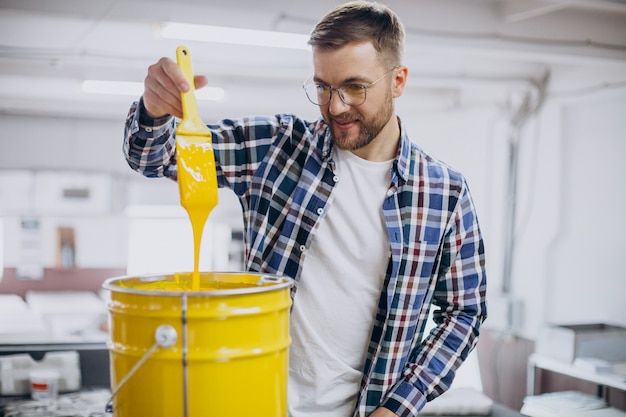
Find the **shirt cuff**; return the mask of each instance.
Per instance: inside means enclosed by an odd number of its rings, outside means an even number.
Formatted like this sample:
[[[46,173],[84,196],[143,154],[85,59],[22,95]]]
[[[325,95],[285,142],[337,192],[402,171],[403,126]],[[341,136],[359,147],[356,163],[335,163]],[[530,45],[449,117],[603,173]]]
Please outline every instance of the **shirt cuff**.
[[[380,406],[388,409],[393,412],[399,417],[412,417],[418,415],[418,413],[425,405],[427,401],[425,395],[414,386],[412,384],[402,381],[393,388],[380,405]]]
[[[149,116],[144,104],[143,97],[141,97],[138,104],[137,109],[139,124],[144,128],[152,128],[152,130],[157,129],[164,125],[168,124],[173,117],[174,116],[169,115],[165,115],[158,118],[152,118]]]
[[[129,111],[127,122],[127,136],[135,136],[146,141],[146,144],[161,143],[174,138],[174,116],[167,115],[154,119],[148,116],[143,103],[143,98],[138,101],[134,102]]]

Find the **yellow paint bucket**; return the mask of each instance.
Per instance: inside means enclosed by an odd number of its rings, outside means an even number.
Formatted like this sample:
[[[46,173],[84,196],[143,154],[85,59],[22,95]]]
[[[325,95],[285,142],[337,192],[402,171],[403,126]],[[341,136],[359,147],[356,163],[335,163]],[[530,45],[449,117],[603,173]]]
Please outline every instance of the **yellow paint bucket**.
[[[191,291],[191,273],[163,275],[129,276],[108,279],[102,286],[110,292],[109,309],[112,398],[109,404],[115,417],[287,417],[287,386],[289,333],[290,287],[294,284],[291,278],[245,273],[201,273],[200,290]]]

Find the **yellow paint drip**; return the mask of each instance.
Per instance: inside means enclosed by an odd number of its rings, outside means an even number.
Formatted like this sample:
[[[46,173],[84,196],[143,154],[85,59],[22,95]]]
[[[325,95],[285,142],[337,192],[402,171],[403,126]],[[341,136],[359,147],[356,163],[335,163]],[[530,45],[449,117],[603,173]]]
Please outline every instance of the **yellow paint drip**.
[[[199,289],[199,260],[201,243],[204,227],[211,211],[217,204],[217,182],[215,174],[215,165],[211,142],[194,142],[195,137],[178,136],[176,144],[178,159],[178,179],[181,205],[186,209],[192,226],[194,246],[194,281],[193,289]]]
[[[194,78],[191,63],[190,53],[186,47],[180,45],[176,52],[178,64],[186,78],[190,87],[188,91],[181,94],[183,117],[176,129],[176,146],[178,173],[178,180],[181,205],[185,208],[189,216],[193,232],[194,250],[194,262],[192,290],[198,290],[200,285],[199,260],[203,231],[210,213],[217,204],[218,200],[218,188],[211,132],[199,116],[194,91]]]

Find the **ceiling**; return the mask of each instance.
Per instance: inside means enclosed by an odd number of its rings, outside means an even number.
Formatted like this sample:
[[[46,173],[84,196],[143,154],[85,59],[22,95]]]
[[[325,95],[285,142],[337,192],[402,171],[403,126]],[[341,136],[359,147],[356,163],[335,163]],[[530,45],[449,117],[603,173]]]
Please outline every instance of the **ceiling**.
[[[118,119],[122,117],[133,97],[86,94],[81,91],[81,82],[87,79],[142,82],[149,65],[162,56],[174,57],[176,47],[183,43],[190,48],[195,72],[209,75],[210,85],[224,88],[226,95],[224,101],[201,103],[201,110],[216,116],[286,111],[318,112],[306,100],[299,85],[312,71],[310,51],[306,51],[163,39],[159,37],[159,23],[174,21],[279,31],[307,34],[318,19],[339,2],[330,0],[180,0],[176,2],[155,0],[0,0],[0,114],[15,114]],[[506,105],[522,97],[574,100],[601,94],[626,98],[626,0],[382,0],[399,14],[407,29],[405,62],[410,72],[404,105],[416,111],[445,110],[460,106]]]

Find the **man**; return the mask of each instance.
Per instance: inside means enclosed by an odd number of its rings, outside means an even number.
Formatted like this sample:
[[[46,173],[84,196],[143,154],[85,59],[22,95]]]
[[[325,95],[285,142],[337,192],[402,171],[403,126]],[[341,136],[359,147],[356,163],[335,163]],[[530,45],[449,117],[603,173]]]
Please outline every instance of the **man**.
[[[247,270],[288,275],[296,280],[292,313],[288,400],[290,417],[413,416],[428,402],[449,388],[457,369],[476,344],[480,326],[486,315],[485,301],[486,285],[483,243],[471,197],[464,176],[428,155],[410,140],[394,109],[394,100],[404,92],[409,69],[402,65],[404,30],[395,13],[378,3],[354,2],[338,6],[320,21],[309,38],[313,51],[314,75],[303,85],[308,98],[320,108],[322,119],[310,122],[293,115],[231,119],[212,126],[220,186],[231,188],[240,199],[244,212]],[[128,165],[147,176],[177,177],[173,115],[181,117],[180,92],[189,88],[174,61],[164,58],[149,68],[142,99],[133,105],[127,119],[125,149]],[[426,336],[423,331],[432,305],[435,328]],[[196,87],[205,86],[206,77],[196,76]]]

